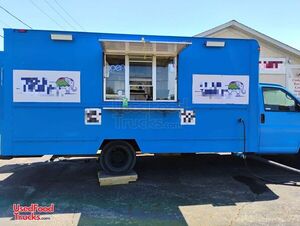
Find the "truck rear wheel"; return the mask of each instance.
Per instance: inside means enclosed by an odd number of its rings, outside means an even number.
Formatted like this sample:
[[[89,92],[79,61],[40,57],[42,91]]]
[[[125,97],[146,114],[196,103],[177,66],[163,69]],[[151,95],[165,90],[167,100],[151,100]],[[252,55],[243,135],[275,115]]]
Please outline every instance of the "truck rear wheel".
[[[132,145],[129,143],[125,141],[111,141],[103,147],[102,151],[100,155],[100,164],[104,171],[111,174],[121,174],[126,173],[133,169],[135,165],[136,161],[136,153]]]

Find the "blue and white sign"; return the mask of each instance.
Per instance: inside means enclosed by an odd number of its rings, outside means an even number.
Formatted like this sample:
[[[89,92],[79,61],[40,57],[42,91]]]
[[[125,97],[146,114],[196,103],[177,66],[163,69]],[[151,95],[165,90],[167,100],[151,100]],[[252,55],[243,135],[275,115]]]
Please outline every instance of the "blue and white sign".
[[[193,74],[193,88],[192,103],[195,104],[249,104],[249,76],[243,76],[245,75],[238,76],[216,75],[209,75]]]
[[[13,101],[16,102],[72,102],[76,103],[80,102],[80,71],[54,71],[32,70],[13,70]]]

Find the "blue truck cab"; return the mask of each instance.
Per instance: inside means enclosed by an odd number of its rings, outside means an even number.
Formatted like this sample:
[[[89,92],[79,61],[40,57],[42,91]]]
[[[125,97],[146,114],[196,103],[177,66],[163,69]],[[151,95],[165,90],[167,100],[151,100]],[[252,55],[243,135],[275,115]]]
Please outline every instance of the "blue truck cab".
[[[5,158],[48,155],[63,156],[99,156],[101,165],[105,171],[112,173],[122,173],[130,170],[135,166],[136,153],[218,153],[222,152],[268,154],[297,154],[300,146],[300,123],[299,100],[281,86],[266,84],[259,85],[258,78],[259,46],[255,40],[160,36],[32,30],[5,29],[4,51],[0,55],[1,76],[0,89],[0,157]]]
[[[260,120],[261,118],[260,127],[260,139],[259,152],[265,154],[274,154],[278,153],[285,154],[294,154],[299,152],[300,144],[300,108],[299,99],[293,95],[283,87],[279,85],[273,84],[260,84],[260,90],[259,88],[260,96],[260,113],[261,111]]]

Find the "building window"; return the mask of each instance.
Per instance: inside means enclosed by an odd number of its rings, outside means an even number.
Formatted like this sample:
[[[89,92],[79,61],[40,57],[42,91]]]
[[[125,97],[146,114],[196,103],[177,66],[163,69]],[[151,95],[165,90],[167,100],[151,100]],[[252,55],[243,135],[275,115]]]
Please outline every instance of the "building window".
[[[177,101],[177,70],[176,57],[161,56],[117,55],[106,55],[105,59],[104,76],[105,100],[117,100],[119,101],[126,97],[130,101]]]
[[[122,100],[125,96],[125,56],[119,55],[108,55],[106,56],[104,72],[105,74],[105,83],[106,85],[105,90],[105,94],[106,100]]]

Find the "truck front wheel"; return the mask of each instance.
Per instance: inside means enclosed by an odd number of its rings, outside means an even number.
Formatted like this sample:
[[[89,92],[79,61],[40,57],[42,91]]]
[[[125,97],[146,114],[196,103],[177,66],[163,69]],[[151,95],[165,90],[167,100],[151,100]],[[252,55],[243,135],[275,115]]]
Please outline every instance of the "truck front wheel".
[[[136,153],[134,149],[131,144],[125,141],[112,141],[108,143],[103,147],[103,148],[100,155],[100,164],[104,171],[111,174],[123,174],[128,172],[134,168],[136,161]]]

